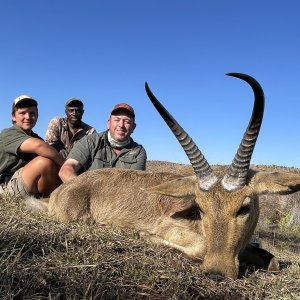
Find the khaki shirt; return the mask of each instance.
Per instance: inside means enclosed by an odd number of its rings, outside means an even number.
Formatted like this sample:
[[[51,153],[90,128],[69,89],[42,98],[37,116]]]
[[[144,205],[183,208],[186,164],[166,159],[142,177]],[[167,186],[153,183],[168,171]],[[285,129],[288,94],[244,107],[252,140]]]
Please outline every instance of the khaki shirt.
[[[84,171],[89,170],[105,168],[119,168],[141,170],[145,170],[147,157],[146,152],[142,145],[136,143],[130,137],[130,144],[129,144],[123,148],[118,156],[116,155],[107,138],[107,131],[93,134],[83,138],[74,145],[67,158],[75,159],[83,166],[83,170],[80,170],[80,173]]]
[[[65,159],[76,142],[85,136],[96,132],[95,128],[94,128],[87,124],[81,121],[81,126],[71,138],[66,117],[54,117],[49,123],[47,131],[45,136],[45,140],[48,144],[52,146],[59,152]]]

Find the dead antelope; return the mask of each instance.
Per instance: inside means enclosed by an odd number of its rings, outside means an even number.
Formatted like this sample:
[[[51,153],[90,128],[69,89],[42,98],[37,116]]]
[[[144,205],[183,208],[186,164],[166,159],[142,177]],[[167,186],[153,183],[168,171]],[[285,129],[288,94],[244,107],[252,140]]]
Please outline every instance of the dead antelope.
[[[50,196],[48,207],[50,215],[61,221],[68,222],[83,220],[136,229],[152,240],[175,248],[193,258],[201,260],[204,271],[215,276],[226,276],[237,279],[240,259],[249,261],[257,266],[271,270],[278,270],[278,264],[275,258],[267,251],[250,245],[249,242],[257,223],[259,212],[258,195],[265,193],[291,193],[300,190],[300,175],[293,173],[256,172],[249,169],[250,161],[263,119],[264,103],[263,90],[256,80],[249,76],[237,73],[230,73],[229,75],[245,80],[253,89],[255,98],[252,116],[236,155],[226,174],[214,172],[194,142],[178,123],[154,96],[146,83],[146,91],[152,103],[170,128],[185,151],[194,169],[195,175],[186,177],[169,173],[148,172],[116,169],[105,169],[88,171],[57,188]]]

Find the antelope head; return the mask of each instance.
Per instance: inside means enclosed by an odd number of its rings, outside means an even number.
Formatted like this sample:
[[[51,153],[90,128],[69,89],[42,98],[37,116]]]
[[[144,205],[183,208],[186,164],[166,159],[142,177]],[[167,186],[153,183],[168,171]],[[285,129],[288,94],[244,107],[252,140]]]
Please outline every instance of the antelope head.
[[[257,172],[249,169],[251,157],[258,137],[263,118],[264,108],[264,94],[262,88],[256,80],[248,75],[237,73],[226,74],[246,81],[252,87],[254,94],[254,104],[251,118],[233,161],[226,174],[215,174],[203,155],[191,138],[152,93],[147,83],[145,85],[146,91],[151,102],[169,127],[185,151],[195,172],[195,176],[187,177],[164,183],[148,189],[154,193],[176,197],[188,198],[193,197],[195,209],[199,210],[198,232],[204,237],[205,244],[202,255],[204,270],[211,274],[218,274],[237,279],[239,267],[239,256],[248,244],[258,221],[259,211],[258,195],[265,193],[288,193],[300,189],[300,174]]]

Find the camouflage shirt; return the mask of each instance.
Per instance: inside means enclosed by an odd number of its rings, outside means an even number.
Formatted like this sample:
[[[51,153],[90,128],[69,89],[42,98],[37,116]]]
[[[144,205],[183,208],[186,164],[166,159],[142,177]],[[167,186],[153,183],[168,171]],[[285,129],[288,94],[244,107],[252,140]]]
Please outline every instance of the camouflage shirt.
[[[95,128],[94,128],[83,122],[81,122],[81,127],[77,130],[73,136],[71,136],[71,132],[68,126],[67,119],[66,117],[54,117],[49,123],[47,131],[45,136],[45,140],[49,145],[53,146],[56,150],[60,152],[65,159],[73,146],[76,142],[85,136],[96,132]]]

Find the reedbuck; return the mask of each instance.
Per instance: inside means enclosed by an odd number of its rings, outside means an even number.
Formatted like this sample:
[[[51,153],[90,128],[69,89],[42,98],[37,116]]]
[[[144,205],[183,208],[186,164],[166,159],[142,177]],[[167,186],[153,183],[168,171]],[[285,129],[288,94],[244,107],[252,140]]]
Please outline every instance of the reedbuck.
[[[235,157],[227,172],[214,172],[194,142],[178,123],[154,96],[146,83],[146,91],[152,103],[176,137],[186,153],[194,170],[195,175],[184,177],[177,174],[115,169],[105,169],[88,171],[59,187],[52,193],[46,206],[52,216],[61,221],[68,222],[80,221],[93,222],[136,229],[155,242],[164,244],[177,249],[189,256],[201,260],[203,270],[214,277],[225,277],[237,278],[239,271],[239,261],[244,260],[259,267],[275,271],[279,270],[276,258],[268,252],[249,243],[257,223],[259,215],[258,195],[265,193],[291,193],[300,190],[300,174],[288,173],[255,172],[249,169],[250,161],[263,119],[264,103],[263,90],[256,80],[244,74],[230,73],[229,75],[245,80],[253,89],[255,98],[252,116]],[[40,203],[36,199],[34,204]]]

